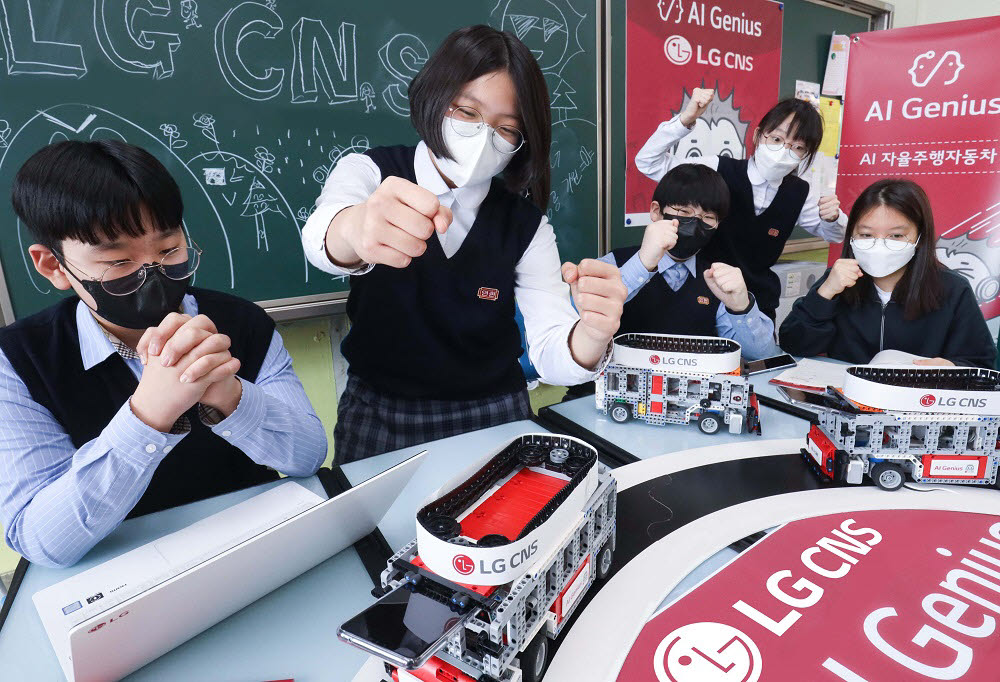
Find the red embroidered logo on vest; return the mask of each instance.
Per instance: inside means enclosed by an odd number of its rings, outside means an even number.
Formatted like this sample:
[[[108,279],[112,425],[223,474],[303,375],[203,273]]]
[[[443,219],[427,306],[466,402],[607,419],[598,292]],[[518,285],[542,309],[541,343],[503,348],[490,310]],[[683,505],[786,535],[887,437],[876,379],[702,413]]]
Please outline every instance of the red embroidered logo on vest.
[[[771,237],[777,237],[780,235],[780,231],[776,228],[773,228],[769,229],[768,234]]]
[[[698,296],[697,301],[700,304],[705,305],[709,305],[710,301],[708,297],[704,296]]]
[[[499,297],[499,291],[495,288],[481,287],[478,291],[478,298],[489,301],[497,301]]]

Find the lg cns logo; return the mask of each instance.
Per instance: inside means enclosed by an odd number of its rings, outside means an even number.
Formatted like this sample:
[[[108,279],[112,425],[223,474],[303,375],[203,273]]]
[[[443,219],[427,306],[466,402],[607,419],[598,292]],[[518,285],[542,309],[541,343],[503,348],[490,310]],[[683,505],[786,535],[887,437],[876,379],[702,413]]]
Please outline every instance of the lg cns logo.
[[[955,397],[943,397],[939,399],[931,394],[926,394],[919,399],[922,407],[930,407],[936,404],[942,408],[952,408],[956,407],[963,408],[982,409],[987,407],[987,398]]]
[[[953,49],[945,52],[938,58],[934,50],[930,50],[917,56],[908,72],[911,77],[912,84],[916,87],[925,87],[936,79],[942,85],[949,85],[957,81],[960,73],[965,67],[959,53]]]
[[[453,562],[453,567],[460,575],[470,575],[475,569],[475,564],[473,560],[466,555],[460,554],[454,557]]]
[[[658,682],[758,682],[762,669],[762,656],[756,644],[742,632],[728,625],[712,622],[700,622],[683,626],[668,634],[659,644],[654,655],[654,669]]]
[[[688,63],[693,55],[693,50],[691,44],[684,36],[678,35],[674,35],[667,38],[664,44],[664,52],[666,57],[672,64],[680,66]]]
[[[659,364],[660,360],[660,357],[656,355],[651,355],[649,358],[649,362],[654,365]]]
[[[481,559],[478,563],[468,556],[463,554],[455,555],[452,562],[454,570],[461,575],[468,576],[478,569],[480,575],[502,574],[511,569],[516,569],[527,564],[538,552],[538,540],[536,539],[526,546],[514,548],[513,553],[505,557],[501,556],[490,559]]]

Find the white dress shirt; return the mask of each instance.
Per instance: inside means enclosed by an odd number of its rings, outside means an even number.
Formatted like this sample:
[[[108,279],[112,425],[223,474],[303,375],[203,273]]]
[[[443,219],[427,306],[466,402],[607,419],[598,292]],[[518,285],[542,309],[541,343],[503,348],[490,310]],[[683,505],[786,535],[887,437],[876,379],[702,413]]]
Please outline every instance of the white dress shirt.
[[[515,268],[515,298],[524,318],[529,358],[544,382],[557,385],[574,385],[593,380],[602,363],[594,371],[581,367],[572,357],[569,346],[569,335],[580,317],[571,303],[569,287],[562,280],[559,256],[554,229],[543,214],[537,231]],[[364,202],[382,182],[380,169],[368,155],[351,154],[342,158],[331,172],[316,203],[316,207],[302,231],[303,248],[310,263],[326,272],[339,275],[362,275],[373,269],[371,264],[348,270],[332,263],[327,255],[325,241],[330,222],[343,209]],[[454,255],[464,241],[489,190],[490,182],[453,189],[449,188],[431,161],[429,149],[421,141],[416,148],[414,168],[417,184],[435,194],[441,203],[452,210],[454,219],[444,234],[436,234],[447,257]]]
[[[669,153],[668,149],[692,131],[681,123],[679,117],[662,122],[636,155],[635,162],[638,170],[657,183],[671,168],[684,163],[697,163],[718,170],[719,157],[715,155],[686,158],[677,158]],[[829,222],[820,218],[818,200],[808,197],[795,224],[812,234],[832,243],[842,242],[846,231],[847,217],[842,211],[836,221]],[[758,216],[771,204],[781,183],[774,185],[765,180],[752,157],[748,161],[747,174],[752,187],[755,211]]]

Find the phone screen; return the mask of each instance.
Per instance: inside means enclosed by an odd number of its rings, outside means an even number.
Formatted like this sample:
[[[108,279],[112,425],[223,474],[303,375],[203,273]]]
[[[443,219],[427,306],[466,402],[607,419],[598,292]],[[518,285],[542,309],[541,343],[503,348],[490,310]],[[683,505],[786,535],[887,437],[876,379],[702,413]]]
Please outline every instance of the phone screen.
[[[398,666],[413,669],[423,664],[436,651],[440,644],[453,629],[465,620],[465,615],[454,612],[450,606],[424,594],[400,588],[378,600],[375,604],[343,624],[339,633],[342,638],[372,653],[387,658]]]
[[[789,402],[799,404],[812,406],[831,407],[831,400],[824,394],[814,393],[779,385],[778,389],[785,395]]]
[[[793,357],[787,354],[784,354],[759,360],[751,361],[747,363],[747,372],[751,374],[773,370],[786,367],[795,366],[796,362]]]

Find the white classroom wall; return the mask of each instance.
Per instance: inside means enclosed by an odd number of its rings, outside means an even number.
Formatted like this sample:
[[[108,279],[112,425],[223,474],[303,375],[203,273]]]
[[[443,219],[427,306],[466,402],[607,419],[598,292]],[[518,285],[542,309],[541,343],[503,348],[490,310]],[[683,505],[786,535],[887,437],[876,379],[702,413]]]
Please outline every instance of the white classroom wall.
[[[1000,15],[1000,1],[996,0],[887,0],[894,5],[893,27],[895,28],[991,16]]]

